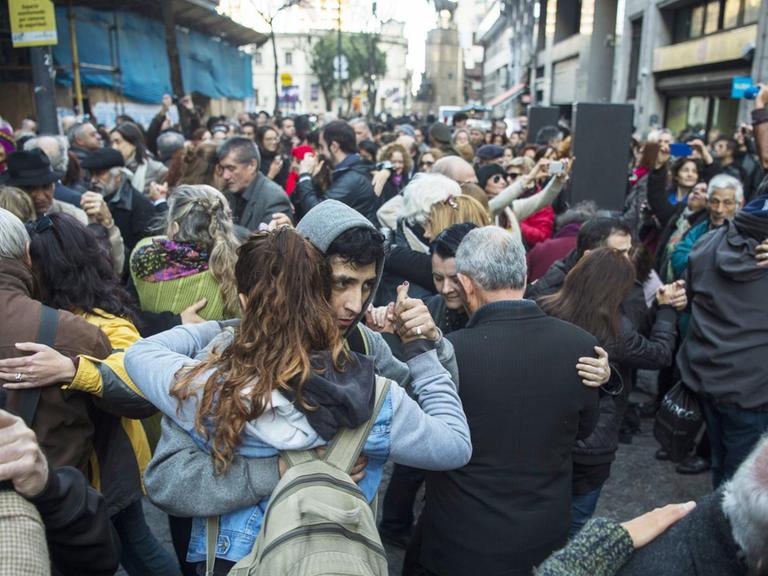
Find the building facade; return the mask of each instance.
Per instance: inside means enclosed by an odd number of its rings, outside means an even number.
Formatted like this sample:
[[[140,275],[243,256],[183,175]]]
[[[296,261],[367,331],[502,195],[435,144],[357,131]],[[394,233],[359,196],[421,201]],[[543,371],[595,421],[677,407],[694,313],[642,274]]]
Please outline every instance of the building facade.
[[[751,106],[748,101],[730,98],[733,78],[751,77],[756,82],[768,78],[768,49],[767,45],[768,3],[763,0],[539,0],[534,44],[535,60],[531,82],[533,99],[536,104],[560,106],[564,117],[569,117],[572,102],[629,102],[635,104],[635,125],[641,133],[655,126],[668,126],[675,134],[708,132],[713,129],[727,132],[746,119]]]
[[[315,114],[327,111],[326,100],[311,64],[313,47],[329,30],[310,29],[306,32],[276,32],[277,57],[279,76],[277,97],[282,111]],[[376,112],[387,111],[395,115],[403,115],[410,105],[410,83],[411,75],[405,63],[408,51],[407,41],[403,34],[403,22],[390,21],[382,24],[377,47],[386,55],[386,75],[376,78],[375,85],[377,95]],[[248,104],[252,110],[275,110],[274,69],[274,56],[271,43],[267,42],[256,49],[253,55],[254,100]],[[367,113],[368,101],[365,81],[361,79],[352,84],[356,95],[353,99],[354,113]],[[330,103],[330,109],[336,110],[336,101]]]

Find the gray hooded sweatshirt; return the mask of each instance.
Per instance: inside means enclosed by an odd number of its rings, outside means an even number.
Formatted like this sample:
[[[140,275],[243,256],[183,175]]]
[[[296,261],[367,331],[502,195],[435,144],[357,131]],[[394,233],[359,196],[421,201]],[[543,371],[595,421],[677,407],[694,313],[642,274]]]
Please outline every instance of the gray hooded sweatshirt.
[[[230,465],[227,474],[215,475],[212,458],[200,449],[189,434],[166,417],[162,421],[162,434],[154,455],[145,473],[144,481],[151,501],[171,515],[196,517],[221,515],[253,505],[272,493],[279,480],[277,458],[245,458],[237,456]],[[338,201],[326,200],[310,210],[296,228],[319,249],[325,253],[336,238],[348,230],[358,227],[376,228],[369,221],[353,209]],[[373,357],[376,373],[397,382],[407,390],[413,380],[410,365],[397,359],[381,335],[360,324],[366,340],[369,355]],[[452,344],[441,336],[435,346],[439,362],[449,372],[454,383],[458,386],[458,370]],[[377,263],[377,288],[383,272],[383,260]],[[360,314],[359,323],[375,294],[374,289]],[[352,325],[346,334],[358,329],[358,325]],[[427,364],[410,362],[411,366]],[[200,498],[199,494],[206,494],[206,498]],[[184,480],[189,478],[190,486]]]

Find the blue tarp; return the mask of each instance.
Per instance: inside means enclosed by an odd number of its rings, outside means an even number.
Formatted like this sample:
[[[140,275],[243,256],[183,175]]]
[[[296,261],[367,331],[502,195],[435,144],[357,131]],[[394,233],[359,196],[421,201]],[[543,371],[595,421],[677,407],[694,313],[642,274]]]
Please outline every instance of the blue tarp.
[[[118,79],[111,73],[81,67],[81,80],[84,86],[99,86],[118,89],[114,82],[122,83],[122,92],[128,98],[142,102],[159,103],[163,95],[171,92],[169,63],[166,49],[164,26],[160,21],[148,19],[127,11],[116,11],[117,33],[110,34],[109,28],[113,25],[113,13],[76,6],[75,12],[78,53],[81,63],[113,66],[113,57],[122,71]],[[185,32],[177,29],[177,41],[185,93],[197,92],[212,98],[244,99],[252,96],[251,57],[229,44],[193,31]],[[53,48],[55,64],[65,67],[57,75],[57,82],[67,86],[72,84],[72,63],[69,28],[66,8],[56,7],[58,42]]]

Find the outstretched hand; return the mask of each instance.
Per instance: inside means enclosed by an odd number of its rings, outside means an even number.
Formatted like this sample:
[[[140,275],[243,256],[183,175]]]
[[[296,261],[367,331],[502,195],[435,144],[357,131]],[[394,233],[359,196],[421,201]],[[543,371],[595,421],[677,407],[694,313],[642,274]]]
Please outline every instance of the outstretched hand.
[[[33,342],[16,343],[17,350],[31,354],[25,356],[0,360],[0,381],[5,389],[23,389],[43,387],[54,383],[71,381],[75,374],[75,366],[71,359],[48,346]]]
[[[621,524],[631,537],[635,549],[641,548],[652,541],[666,530],[672,525],[684,517],[697,506],[695,502],[691,501],[690,502],[679,504],[671,504],[651,511],[631,520]]]
[[[609,381],[611,373],[608,354],[603,348],[596,346],[594,349],[598,358],[590,357],[579,357],[576,367],[579,376],[582,380],[583,384],[589,387],[597,387],[601,386]]]

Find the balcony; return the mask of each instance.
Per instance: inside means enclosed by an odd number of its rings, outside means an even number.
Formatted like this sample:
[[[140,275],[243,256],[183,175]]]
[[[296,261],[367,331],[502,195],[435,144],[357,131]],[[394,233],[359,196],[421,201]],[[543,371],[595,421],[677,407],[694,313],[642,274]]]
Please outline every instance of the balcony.
[[[745,49],[757,41],[757,24],[739,28],[707,36],[698,39],[654,49],[653,68],[654,73],[665,72],[732,61],[737,61],[743,58]]]

